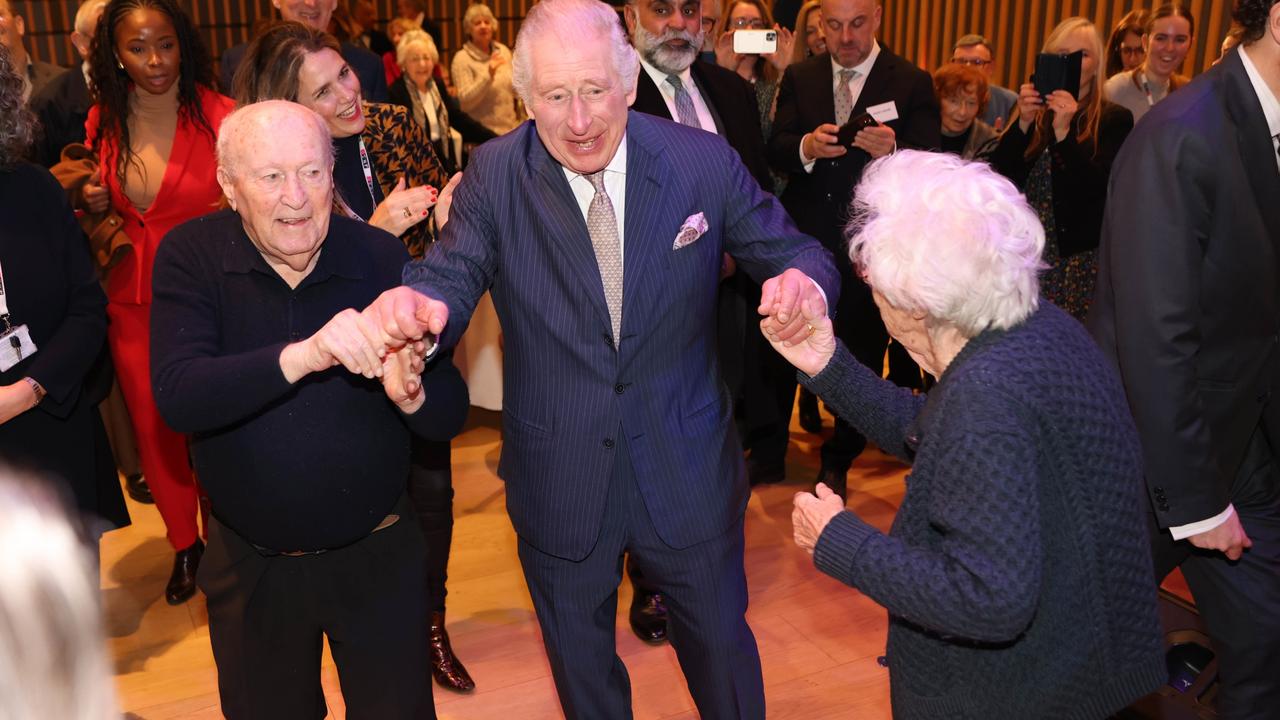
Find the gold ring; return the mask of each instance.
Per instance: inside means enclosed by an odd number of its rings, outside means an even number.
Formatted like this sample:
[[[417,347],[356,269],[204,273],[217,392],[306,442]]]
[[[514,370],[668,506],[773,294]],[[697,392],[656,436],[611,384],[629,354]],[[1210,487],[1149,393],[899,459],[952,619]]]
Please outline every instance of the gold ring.
[[[408,206],[403,207],[403,214],[406,219],[409,219],[413,216]]]
[[[807,323],[806,325],[808,333],[810,337],[815,333],[816,329],[811,323]]]

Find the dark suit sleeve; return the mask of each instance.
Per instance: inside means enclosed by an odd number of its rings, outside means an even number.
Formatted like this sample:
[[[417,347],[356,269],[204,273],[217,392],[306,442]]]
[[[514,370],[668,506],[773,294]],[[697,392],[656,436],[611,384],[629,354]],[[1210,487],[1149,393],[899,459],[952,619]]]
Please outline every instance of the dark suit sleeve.
[[[486,200],[490,193],[485,187],[489,175],[482,150],[478,151],[454,193],[449,221],[440,232],[440,239],[431,247],[423,258],[409,263],[404,269],[403,283],[415,290],[446,303],[449,309],[449,320],[440,341],[441,347],[450,348],[457,343],[469,322],[477,302],[490,285],[497,271],[499,231],[495,224],[490,205]]]
[[[804,171],[800,159],[799,151],[803,136],[815,128],[801,127],[801,114],[798,99],[796,95],[796,75],[790,67],[784,73],[778,93],[773,130],[767,146],[768,160],[775,171],[784,174]]]
[[[911,85],[906,108],[898,108],[901,120],[896,136],[897,148],[937,151],[941,146],[940,109],[929,75],[911,65],[909,74]]]
[[[75,406],[82,383],[96,359],[106,333],[106,299],[99,284],[79,227],[62,189],[46,172],[41,171],[41,197],[46,199],[50,220],[46,239],[53,248],[51,255],[59,264],[67,288],[66,311],[52,336],[42,343],[27,369],[26,374],[39,382],[48,394],[38,409],[63,419]]]
[[[1202,137],[1165,125],[1158,130],[1134,136],[1116,166],[1111,187],[1123,189],[1123,195],[1107,205],[1102,262],[1109,266],[1110,290],[1113,294],[1117,362],[1142,442],[1148,484],[1165,489],[1172,511],[1157,515],[1162,526],[1179,526],[1213,517],[1227,507],[1233,470],[1217,459],[1205,410],[1204,389],[1198,381],[1197,357],[1202,351],[1201,275],[1204,259],[1200,245],[1211,230],[1213,174],[1217,161],[1214,150]],[[1162,212],[1154,212],[1142,198],[1161,198]]]
[[[723,187],[725,191],[726,250],[754,281],[760,284],[788,268],[797,268],[819,284],[826,295],[829,309],[835,307],[840,291],[840,282],[831,254],[813,238],[800,232],[775,197],[763,191],[734,152],[722,144],[725,157],[713,164],[715,168],[729,168]]]

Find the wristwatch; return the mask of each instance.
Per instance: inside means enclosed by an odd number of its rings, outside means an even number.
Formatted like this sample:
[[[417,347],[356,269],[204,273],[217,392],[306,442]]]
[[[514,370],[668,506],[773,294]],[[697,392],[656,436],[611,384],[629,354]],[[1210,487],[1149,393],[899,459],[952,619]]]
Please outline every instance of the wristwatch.
[[[23,378],[31,387],[34,394],[35,400],[32,407],[38,406],[46,396],[47,393],[40,383],[33,378],[28,376]]]

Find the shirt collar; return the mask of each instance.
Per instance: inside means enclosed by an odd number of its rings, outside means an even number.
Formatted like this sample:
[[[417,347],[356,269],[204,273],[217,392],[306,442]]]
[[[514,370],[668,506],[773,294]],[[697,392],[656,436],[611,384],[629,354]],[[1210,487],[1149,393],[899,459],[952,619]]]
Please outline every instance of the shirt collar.
[[[640,59],[642,67],[661,91],[666,83],[669,74],[662,71],[651,64],[642,56]],[[681,81],[686,90],[690,88],[692,84],[690,68],[686,68],[683,72],[675,74]]]
[[[1280,134],[1280,100],[1272,92],[1253,63],[1248,53],[1241,47],[1238,51],[1243,65],[1264,112],[1270,135],[1274,137]]]
[[[873,44],[871,50],[863,61],[851,69],[857,71],[858,77],[865,78],[869,73],[880,53],[881,49],[877,41],[873,39]],[[840,71],[847,69],[836,61],[836,57],[834,53],[830,53],[830,59],[832,66],[833,76],[837,78]]]
[[[621,174],[625,176],[626,172],[627,138],[625,132],[616,151],[614,156],[604,169],[607,172],[613,172]],[[585,178],[584,175],[577,173],[562,165],[562,170],[564,173],[567,181],[571,184],[577,178]]]

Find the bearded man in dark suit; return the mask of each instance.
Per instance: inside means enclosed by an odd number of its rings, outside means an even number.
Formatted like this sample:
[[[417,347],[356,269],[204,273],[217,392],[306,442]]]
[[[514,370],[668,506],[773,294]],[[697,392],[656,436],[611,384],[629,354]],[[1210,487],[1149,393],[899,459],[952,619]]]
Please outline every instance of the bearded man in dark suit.
[[[1226,720],[1277,718],[1280,707],[1280,429],[1280,165],[1280,1],[1238,0],[1233,15],[1243,30],[1242,44],[1214,67],[1152,109],[1129,135],[1113,167],[1099,257],[1099,278],[1089,324],[1102,349],[1117,363],[1142,442],[1157,580],[1180,566],[1203,616],[1218,659],[1218,714]]]

